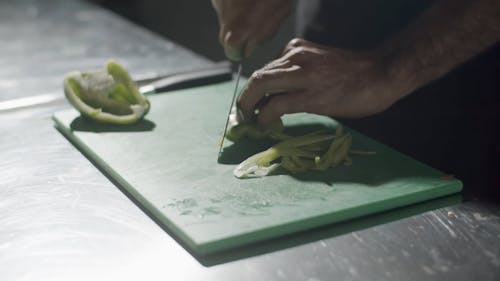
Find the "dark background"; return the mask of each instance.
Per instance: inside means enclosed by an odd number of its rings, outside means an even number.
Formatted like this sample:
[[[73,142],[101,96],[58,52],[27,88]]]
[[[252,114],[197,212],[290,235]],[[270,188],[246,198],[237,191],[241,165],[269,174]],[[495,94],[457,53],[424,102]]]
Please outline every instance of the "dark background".
[[[224,52],[218,40],[218,33],[219,27],[216,14],[209,0],[185,0],[181,1],[163,0],[124,0],[120,1],[112,0],[93,0],[93,2],[105,7],[154,32],[194,51],[195,52],[215,61],[225,60]],[[294,30],[294,13],[292,12],[274,38],[257,49],[251,59],[244,62],[244,75],[249,76],[255,69],[259,68],[277,56],[288,41],[293,38]]]

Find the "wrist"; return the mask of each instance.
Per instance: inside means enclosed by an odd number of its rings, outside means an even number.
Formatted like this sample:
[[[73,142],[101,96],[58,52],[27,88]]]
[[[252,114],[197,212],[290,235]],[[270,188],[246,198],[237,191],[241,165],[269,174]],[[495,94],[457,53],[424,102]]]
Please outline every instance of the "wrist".
[[[382,111],[389,107],[396,102],[412,92],[417,88],[415,81],[416,81],[415,77],[411,77],[414,73],[403,59],[389,48],[378,48],[368,52],[363,54],[363,55],[370,65],[370,70],[367,78],[371,81],[370,86],[373,94]]]
[[[396,44],[383,44],[374,50],[372,55],[380,71],[382,82],[385,85],[384,90],[384,96],[387,101],[392,104],[410,94],[421,86],[420,80],[420,70],[421,70],[413,60],[411,56],[405,55],[402,49],[398,48]]]

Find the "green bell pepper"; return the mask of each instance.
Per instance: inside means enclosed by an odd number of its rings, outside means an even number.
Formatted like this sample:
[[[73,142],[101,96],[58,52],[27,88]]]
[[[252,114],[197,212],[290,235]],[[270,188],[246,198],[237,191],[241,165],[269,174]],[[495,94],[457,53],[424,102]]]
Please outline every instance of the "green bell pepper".
[[[82,115],[99,122],[125,125],[134,123],[141,119],[150,110],[150,103],[148,99],[140,93],[135,83],[131,78],[127,70],[115,61],[111,60],[105,63],[105,68],[81,72],[77,71],[71,72],[66,75],[64,79],[64,92],[67,99]]]

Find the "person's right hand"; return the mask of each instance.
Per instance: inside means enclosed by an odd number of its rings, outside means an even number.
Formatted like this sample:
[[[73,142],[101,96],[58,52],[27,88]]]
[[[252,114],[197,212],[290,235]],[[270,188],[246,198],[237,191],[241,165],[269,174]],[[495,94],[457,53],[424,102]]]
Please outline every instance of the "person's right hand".
[[[211,1],[218,15],[220,26],[219,39],[224,48],[226,56],[233,61],[239,61],[244,57],[248,57],[253,51],[257,45],[267,40],[273,36],[282,22],[290,12],[291,0],[215,0]]]

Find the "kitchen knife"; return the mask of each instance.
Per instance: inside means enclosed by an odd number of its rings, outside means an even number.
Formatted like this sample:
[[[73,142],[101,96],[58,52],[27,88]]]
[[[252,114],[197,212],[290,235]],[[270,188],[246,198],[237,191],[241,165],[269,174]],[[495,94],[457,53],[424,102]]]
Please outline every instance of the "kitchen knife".
[[[230,117],[231,111],[235,101],[236,96],[238,89],[239,81],[241,76],[242,68],[242,62],[240,61],[238,65],[238,67],[236,79],[235,86],[232,97],[225,123],[223,132],[221,138],[218,143],[219,148],[218,157],[220,157],[222,150],[225,137]]]
[[[179,72],[150,82],[146,85],[138,88],[140,92],[145,95],[149,95],[161,92],[192,87],[216,83],[226,81],[232,79],[232,72],[229,63],[220,63],[211,67],[183,72]]]

